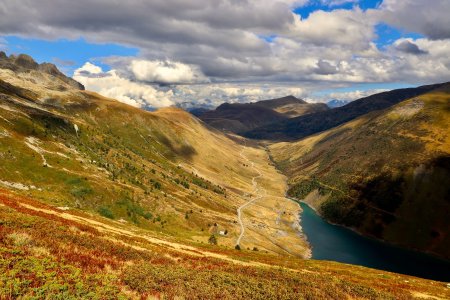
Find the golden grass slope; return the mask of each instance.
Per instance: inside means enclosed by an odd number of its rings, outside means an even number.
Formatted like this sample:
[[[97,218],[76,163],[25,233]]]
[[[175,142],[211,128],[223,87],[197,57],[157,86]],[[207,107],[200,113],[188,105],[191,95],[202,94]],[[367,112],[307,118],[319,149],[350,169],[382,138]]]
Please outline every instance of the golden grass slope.
[[[448,216],[450,212],[448,182],[450,174],[450,137],[448,127],[450,123],[450,92],[448,88],[442,88],[432,92],[407,100],[386,110],[368,114],[340,126],[292,143],[278,143],[270,146],[271,155],[282,170],[288,175],[291,195],[305,200],[319,211],[328,220],[355,228],[360,232],[404,246],[434,253],[448,258],[450,246],[449,225]]]
[[[12,76],[11,71],[1,71],[3,81],[1,93],[2,101],[0,108],[0,185],[20,191],[52,205],[97,212],[105,217],[183,238],[196,243],[207,243],[210,236],[215,234],[219,244],[234,248],[240,229],[237,223],[237,207],[246,202],[253,189],[251,180],[255,171],[248,167],[248,162],[239,155],[240,150],[248,151],[248,156],[270,181],[266,188],[274,198],[266,197],[260,201],[259,223],[265,225],[258,230],[258,240],[246,235],[242,245],[246,248],[305,257],[309,255],[308,245],[291,225],[296,222],[300,207],[284,198],[285,180],[268,161],[267,155],[262,148],[246,146],[230,139],[218,131],[209,129],[200,121],[184,111],[174,108],[163,109],[156,112],[147,112],[101,96],[91,92],[75,90],[68,86],[61,92],[60,83],[55,87],[46,74],[38,81],[30,81],[31,74]],[[281,206],[288,213],[280,219],[277,214]],[[280,231],[283,235],[273,236],[274,231]],[[287,246],[279,247],[284,242]]]
[[[292,256],[281,257],[258,251],[238,251],[223,247],[214,247],[206,244],[194,246],[166,235],[142,229],[77,210],[62,210],[5,190],[0,191],[0,299],[32,298],[100,299],[289,299],[449,299],[450,292],[444,283],[343,264],[300,259]]]

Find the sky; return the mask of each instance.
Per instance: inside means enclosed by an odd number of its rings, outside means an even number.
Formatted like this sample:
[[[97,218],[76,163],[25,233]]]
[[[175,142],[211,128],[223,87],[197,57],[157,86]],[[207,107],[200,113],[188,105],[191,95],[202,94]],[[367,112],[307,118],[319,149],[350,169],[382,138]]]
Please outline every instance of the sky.
[[[107,0],[0,0],[0,49],[9,54],[27,53],[40,62],[52,62],[66,74],[84,84],[86,88],[134,106],[150,109],[174,105],[185,107],[216,106],[224,102],[247,102],[292,95],[314,102],[325,102],[332,99],[352,100],[386,90],[439,82],[450,81],[450,0],[208,0],[129,0],[125,1]]]

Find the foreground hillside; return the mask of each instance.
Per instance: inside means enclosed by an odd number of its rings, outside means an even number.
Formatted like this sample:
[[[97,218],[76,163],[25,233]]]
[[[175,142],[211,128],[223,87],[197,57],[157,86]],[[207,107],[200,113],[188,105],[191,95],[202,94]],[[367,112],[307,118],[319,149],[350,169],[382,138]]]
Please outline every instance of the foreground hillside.
[[[272,123],[281,121],[300,116],[328,110],[327,105],[320,103],[308,103],[291,95],[286,97],[260,101],[252,103],[225,103],[216,108],[215,110],[203,112],[198,114],[199,118],[211,126],[220,130],[228,131],[236,133],[241,133]]]
[[[287,256],[282,258],[259,251],[238,251],[223,247],[208,246],[204,244],[190,245],[168,236],[149,231],[80,211],[65,211],[4,190],[0,191],[0,299],[30,298],[37,299],[47,298],[52,299],[199,299],[421,299],[425,298],[446,299],[450,298],[450,290],[443,283],[354,266],[336,263],[301,259]]]
[[[165,233],[192,241],[206,243],[213,235],[218,244],[234,248],[243,223],[246,231],[241,243],[242,247],[305,257],[309,256],[309,248],[297,229],[299,206],[284,198],[285,180],[270,164],[263,148],[246,146],[238,140],[234,141],[219,132],[209,130],[197,119],[180,109],[168,108],[153,114],[83,90],[67,78],[44,72],[29,56],[7,57],[8,68],[0,69],[0,186],[12,189],[55,206],[92,212],[123,223]],[[263,192],[255,189],[253,179],[262,173],[257,182],[265,185],[264,195],[249,209],[244,209],[239,220],[237,214],[237,208]],[[286,212],[282,217],[283,222],[277,222],[280,212]],[[267,178],[271,178],[270,184],[264,184]],[[277,230],[284,234],[276,235]]]
[[[300,139],[319,132],[327,130],[352,120],[358,117],[371,112],[388,108],[404,100],[432,91],[448,84],[446,83],[411,88],[399,89],[376,94],[363,98],[359,99],[341,107],[300,116],[294,118],[273,122],[253,129],[242,134],[247,137],[266,140],[289,141]]]
[[[304,200],[322,214],[329,221],[354,228],[363,233],[396,244],[436,254],[446,258],[450,258],[449,214],[450,216],[450,189],[448,183],[450,176],[450,137],[448,127],[450,123],[450,85],[446,84],[432,91],[402,102],[386,110],[371,113],[337,127],[293,143],[280,143],[270,146],[271,154],[278,165],[289,177],[289,195]]]

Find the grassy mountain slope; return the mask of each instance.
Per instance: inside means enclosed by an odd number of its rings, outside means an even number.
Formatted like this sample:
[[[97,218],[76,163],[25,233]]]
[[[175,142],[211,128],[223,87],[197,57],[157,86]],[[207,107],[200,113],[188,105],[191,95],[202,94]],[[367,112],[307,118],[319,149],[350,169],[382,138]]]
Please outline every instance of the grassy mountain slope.
[[[260,220],[265,226],[257,230],[249,230],[241,246],[279,253],[307,256],[309,252],[307,245],[291,224],[296,222],[299,209],[295,204],[284,198],[285,180],[269,163],[265,151],[261,148],[247,147],[228,138],[222,133],[208,129],[197,119],[182,110],[170,108],[153,113],[144,111],[75,87],[53,75],[32,68],[18,72],[8,69],[0,69],[0,186],[13,189],[52,205],[93,212],[124,223],[206,244],[213,233],[221,244],[233,248],[240,231],[236,211],[237,207],[248,201],[248,195],[253,193],[252,179],[257,173],[239,153],[247,156],[266,177],[273,179],[273,184],[267,187],[269,195],[260,201]],[[275,224],[276,215],[281,206],[291,213],[283,218],[287,223]],[[274,239],[270,237],[270,231],[279,229],[285,231],[287,236]],[[278,243],[292,245],[284,249],[279,247]],[[219,231],[226,231],[227,235],[219,236]],[[246,219],[252,217],[245,212]]]
[[[267,124],[267,122],[274,122],[286,119],[285,116],[269,108],[258,106],[252,104],[246,103],[241,104],[239,103],[232,104],[224,103],[212,111],[208,111],[198,116],[200,119],[211,126],[220,130],[233,132],[237,133],[242,132]]]
[[[303,100],[297,98],[293,96],[288,96],[280,98],[260,101],[254,103],[254,105],[265,107],[273,110],[284,115],[289,118],[293,118],[298,116],[305,115],[318,112],[327,110],[327,106],[322,103],[309,103]]]
[[[424,298],[449,299],[450,292],[445,283],[427,280],[354,266],[330,262],[299,259],[291,256],[280,257],[259,251],[238,251],[227,248],[202,244],[193,245],[182,243],[163,234],[156,235],[148,231],[79,211],[64,211],[35,200],[0,189],[0,298],[5,299],[30,298],[98,299],[285,299],[417,299]]]
[[[369,96],[352,102],[344,106],[332,109],[285,120],[274,122],[249,131],[242,135],[251,138],[283,141],[284,140],[294,140],[308,136],[319,132],[324,131],[344,123],[370,112],[384,109],[389,107],[409,98],[423,94],[443,86],[448,85],[447,83],[433,85],[423,86],[415,88],[398,89]]]
[[[363,233],[400,245],[425,251],[449,258],[450,240],[449,232],[450,196],[448,181],[450,177],[450,137],[448,129],[450,122],[450,88],[448,84],[432,91],[402,102],[388,109],[368,114],[337,127],[292,143],[285,142],[272,145],[270,149],[273,158],[289,177],[289,195],[305,200],[319,211],[329,221],[352,227]]]
[[[228,103],[224,103],[212,111],[204,112],[198,115],[200,119],[217,129],[240,133],[275,122],[279,122],[286,119],[326,110],[329,108],[324,104],[312,104],[296,98],[292,96],[288,96],[282,98],[260,101],[253,103],[248,103],[242,104],[236,103],[232,104]]]
[[[403,299],[432,296],[444,299],[450,297],[449,291],[443,283],[354,266],[297,258],[307,251],[307,246],[294,225],[298,223],[298,205],[283,198],[285,187],[284,176],[276,172],[263,149],[249,144],[237,137],[229,138],[219,132],[209,130],[199,121],[183,111],[171,108],[152,113],[140,110],[80,89],[51,74],[33,69],[16,72],[10,69],[0,69],[0,299],[180,299]],[[236,222],[236,208],[255,196],[255,182],[265,190],[264,196],[243,211],[246,228],[240,251],[233,249],[239,228]],[[219,245],[206,243],[213,233]],[[229,232],[224,236],[217,234],[221,229]]]

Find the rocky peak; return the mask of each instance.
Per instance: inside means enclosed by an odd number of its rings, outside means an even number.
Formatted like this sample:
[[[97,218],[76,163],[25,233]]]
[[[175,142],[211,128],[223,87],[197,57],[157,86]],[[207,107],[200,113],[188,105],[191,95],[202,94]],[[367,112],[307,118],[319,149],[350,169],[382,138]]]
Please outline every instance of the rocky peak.
[[[21,54],[17,56],[13,55],[7,56],[5,52],[0,51],[0,69],[9,69],[17,73],[27,72],[34,71],[45,73],[57,78],[74,88],[84,90],[84,86],[80,83],[69,77],[68,77],[58,70],[58,68],[53,64],[45,62],[39,65],[31,56],[25,54]]]
[[[39,65],[39,70],[46,73],[51,74],[49,75],[59,76],[63,75],[57,68],[54,64],[48,63],[43,63]]]
[[[33,58],[30,56],[25,54],[21,54],[15,58],[14,63],[19,66],[24,68],[29,69],[36,70],[39,66],[39,64],[35,62]]]

